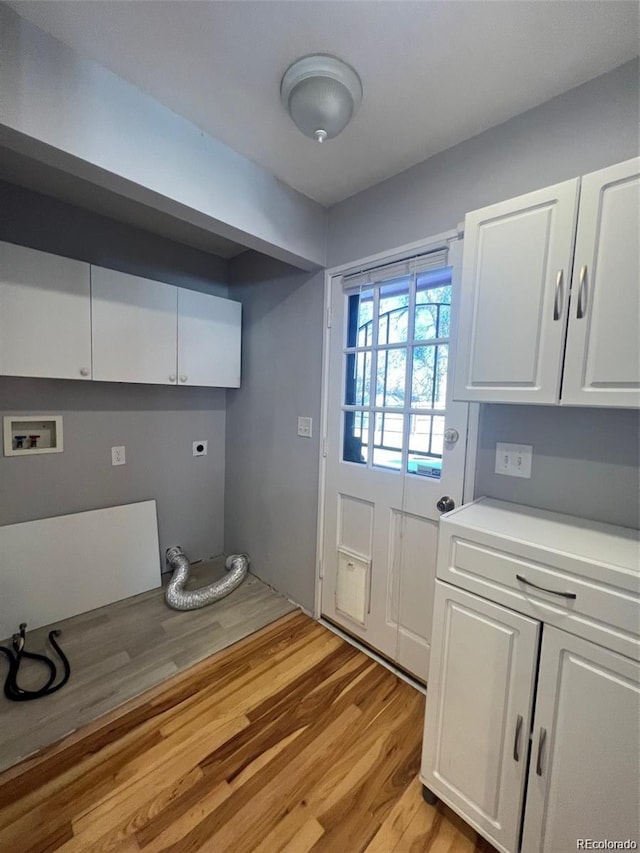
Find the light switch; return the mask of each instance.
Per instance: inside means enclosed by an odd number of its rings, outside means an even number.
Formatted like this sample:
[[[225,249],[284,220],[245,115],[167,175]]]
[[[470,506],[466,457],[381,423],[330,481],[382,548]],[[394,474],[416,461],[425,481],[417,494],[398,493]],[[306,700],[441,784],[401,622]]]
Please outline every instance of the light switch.
[[[495,473],[507,476],[526,478],[531,477],[533,447],[528,445],[521,445],[502,443],[496,443],[496,450]]]

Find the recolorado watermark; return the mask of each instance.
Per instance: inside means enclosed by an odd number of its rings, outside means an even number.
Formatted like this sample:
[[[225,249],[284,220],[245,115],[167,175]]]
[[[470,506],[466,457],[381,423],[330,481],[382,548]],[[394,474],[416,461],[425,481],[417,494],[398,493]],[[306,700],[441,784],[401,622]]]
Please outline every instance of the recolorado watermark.
[[[576,848],[579,850],[636,850],[638,846],[638,842],[632,839],[618,840],[582,838],[576,839]]]

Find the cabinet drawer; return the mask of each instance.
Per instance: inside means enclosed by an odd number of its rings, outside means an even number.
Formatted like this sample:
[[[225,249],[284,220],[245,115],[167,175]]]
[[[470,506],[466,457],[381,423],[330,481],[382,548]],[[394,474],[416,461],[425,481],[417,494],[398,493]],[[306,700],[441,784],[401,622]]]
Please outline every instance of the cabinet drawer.
[[[610,547],[608,561],[602,559],[594,540],[585,550],[590,552],[589,556],[558,548],[562,531],[556,529],[549,527],[547,537],[526,540],[517,525],[512,525],[508,535],[481,529],[472,529],[460,523],[465,515],[462,509],[457,522],[455,512],[441,520],[437,573],[439,578],[501,604],[632,657],[640,655],[640,571],[637,560],[633,563],[633,532],[621,530],[622,546],[616,563],[617,552],[614,546]],[[576,533],[577,518],[567,522],[567,538]],[[610,529],[601,533],[612,535]]]

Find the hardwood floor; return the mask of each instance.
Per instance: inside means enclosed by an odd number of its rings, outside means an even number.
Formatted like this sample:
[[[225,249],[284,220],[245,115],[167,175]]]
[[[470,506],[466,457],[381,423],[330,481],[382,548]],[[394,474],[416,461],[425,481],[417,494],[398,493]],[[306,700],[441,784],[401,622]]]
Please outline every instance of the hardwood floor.
[[[86,851],[216,851],[244,853],[327,851],[334,853],[423,851],[463,853],[493,849],[441,805],[434,809],[422,801],[418,774],[424,701],[420,693],[310,618],[296,612],[191,668],[32,759],[0,775],[0,850],[30,853]]]
[[[69,682],[59,693],[27,703],[15,703],[6,699],[0,689],[0,770],[5,769],[156,685],[294,610],[294,606],[250,573],[243,583],[226,598],[200,610],[181,612],[170,610],[164,602],[164,589],[157,589],[63,621],[55,626],[62,628],[60,643],[70,661],[73,673]],[[188,588],[205,585],[225,574],[223,557],[193,566]],[[43,683],[43,666],[26,661],[20,670],[20,685],[32,690]],[[48,627],[28,632],[26,648],[31,651],[53,654],[47,642]],[[0,679],[4,679],[8,668],[4,655],[0,657]]]

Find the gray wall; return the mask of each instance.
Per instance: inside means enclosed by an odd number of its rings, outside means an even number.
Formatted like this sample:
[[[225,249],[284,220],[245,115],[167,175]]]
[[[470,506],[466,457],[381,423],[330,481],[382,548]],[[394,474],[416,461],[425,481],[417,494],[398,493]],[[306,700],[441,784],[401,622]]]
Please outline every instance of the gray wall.
[[[315,568],[323,305],[323,275],[302,272],[255,253],[246,253],[231,262],[231,296],[243,303],[243,387],[227,391],[227,452],[225,516],[225,552],[245,551],[251,556],[253,572],[307,609],[313,609]],[[297,416],[313,417],[313,439],[297,437]]]
[[[453,228],[462,221],[467,211],[622,161],[638,154],[639,66],[635,60],[445,152],[339,204],[330,211],[329,259],[333,266]],[[596,519],[638,526],[638,417],[624,411],[549,407],[485,406],[482,415],[475,495],[486,495]],[[534,448],[533,476],[530,481],[492,474],[497,441],[532,444]]]
[[[535,506],[601,521],[637,528],[640,524],[640,413],[626,410],[563,408],[550,410],[546,407],[523,406],[483,405],[481,411],[476,478],[476,494]],[[513,478],[494,473],[496,441],[533,445],[532,479]]]
[[[64,453],[21,458],[0,456],[0,525],[154,498],[158,503],[160,542],[163,551],[170,544],[181,544],[193,559],[219,554],[223,550],[225,441],[225,390],[171,387],[0,377],[0,414],[63,414]],[[221,259],[38,194],[0,182],[0,239],[219,295],[227,295],[227,264]],[[127,465],[112,468],[109,449],[115,445],[126,445]],[[208,457],[192,457],[192,440],[208,439]]]
[[[638,154],[639,86],[639,66],[636,60],[614,70],[425,161],[338,204],[330,210],[329,225],[328,263],[330,267],[428,237],[457,226],[468,211],[607,166]]]

